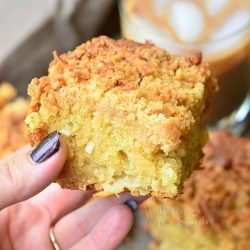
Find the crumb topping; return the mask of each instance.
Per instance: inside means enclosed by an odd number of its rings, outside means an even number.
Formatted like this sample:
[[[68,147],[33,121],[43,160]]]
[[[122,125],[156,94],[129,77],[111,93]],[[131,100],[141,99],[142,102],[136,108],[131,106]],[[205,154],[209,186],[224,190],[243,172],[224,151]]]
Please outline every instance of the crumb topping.
[[[173,56],[149,42],[143,44],[125,39],[115,41],[105,36],[101,36],[79,46],[73,51],[60,55],[54,52],[54,59],[50,64],[48,76],[33,79],[29,87],[28,93],[32,98],[30,111],[39,113],[41,105],[52,112],[60,105],[59,96],[63,94],[63,88],[72,85],[82,85],[88,90],[90,85],[95,85],[96,93],[91,92],[86,99],[86,106],[92,105],[94,110],[105,110],[112,115],[124,117],[132,124],[138,126],[138,119],[141,123],[144,127],[143,117],[139,117],[139,112],[146,112],[152,123],[147,130],[158,127],[162,135],[158,140],[160,144],[161,138],[168,138],[172,144],[179,144],[183,136],[187,135],[202,112],[206,114],[212,94],[217,88],[216,82],[212,76],[207,64],[191,58]],[[46,133],[46,123],[40,122],[40,124],[29,136],[30,141],[35,145]],[[77,98],[76,93],[72,93],[72,96],[64,100],[71,106]],[[133,102],[138,104],[135,108],[128,104]],[[130,113],[136,113],[135,117],[131,117]],[[205,119],[200,124],[204,125]],[[149,137],[153,132],[148,132]]]
[[[182,197],[186,202],[190,203],[195,210],[198,216],[204,216],[209,219],[211,225],[215,230],[219,232],[223,231],[232,233],[235,237],[244,238],[249,237],[250,227],[250,146],[250,139],[238,138],[227,132],[218,132],[212,134],[209,142],[204,149],[205,155],[202,164],[201,170],[195,171],[189,180],[185,184],[185,191]]]

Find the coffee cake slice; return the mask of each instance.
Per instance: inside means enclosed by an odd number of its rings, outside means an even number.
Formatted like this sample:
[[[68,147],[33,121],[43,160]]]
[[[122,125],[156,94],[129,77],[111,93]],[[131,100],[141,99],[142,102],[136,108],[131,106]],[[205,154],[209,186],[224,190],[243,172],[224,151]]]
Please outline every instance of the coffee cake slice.
[[[31,97],[31,109],[26,121],[29,128],[29,140],[33,146],[54,130],[60,132],[67,142],[69,152],[66,164],[57,181],[64,187],[75,189],[93,189],[115,194],[128,190],[134,195],[142,195],[151,194],[155,196],[173,197],[178,194],[183,182],[197,164],[201,156],[201,148],[207,139],[206,123],[212,94],[216,88],[216,82],[211,75],[208,65],[189,58],[174,56],[148,42],[143,44],[125,39],[115,41],[107,37],[101,36],[81,45],[74,50],[62,55],[54,54],[54,58],[49,67],[49,72],[47,76],[33,79],[29,86],[28,92]]]

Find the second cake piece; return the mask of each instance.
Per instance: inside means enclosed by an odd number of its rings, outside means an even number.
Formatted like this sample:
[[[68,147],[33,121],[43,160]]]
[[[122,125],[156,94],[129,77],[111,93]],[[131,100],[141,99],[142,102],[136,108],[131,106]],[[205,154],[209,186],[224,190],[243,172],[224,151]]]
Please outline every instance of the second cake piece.
[[[75,189],[93,189],[115,194],[128,190],[134,195],[142,195],[151,194],[155,196],[173,197],[178,194],[183,182],[197,164],[200,158],[202,145],[206,142],[207,136],[205,125],[208,114],[210,100],[216,84],[207,65],[189,58],[172,56],[165,51],[148,42],[142,44],[123,39],[117,41],[104,37],[100,37],[79,46],[73,51],[60,56],[54,52],[54,59],[50,65],[48,76],[33,79],[29,87],[29,94],[31,98],[31,111],[25,122],[29,125],[29,139],[33,146],[54,130],[61,132],[67,143],[69,152],[66,164],[57,181],[64,187]]]

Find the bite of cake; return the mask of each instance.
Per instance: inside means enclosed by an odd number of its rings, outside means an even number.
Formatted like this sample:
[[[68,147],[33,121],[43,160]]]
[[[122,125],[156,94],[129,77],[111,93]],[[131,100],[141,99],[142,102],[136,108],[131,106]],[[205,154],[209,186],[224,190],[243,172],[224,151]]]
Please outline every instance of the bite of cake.
[[[201,148],[207,140],[207,132],[205,126],[207,119],[212,95],[217,86],[207,64],[190,58],[174,56],[148,42],[142,44],[127,39],[115,40],[102,36],[82,44],[74,50],[62,55],[54,54],[54,58],[49,67],[49,72],[47,76],[33,79],[29,86],[28,92],[31,97],[31,109],[26,121],[28,128],[28,136],[32,145],[36,144],[50,133],[56,130],[64,137],[68,146],[68,155],[66,164],[57,180],[63,187],[74,189],[93,189],[107,193],[116,194],[128,190],[134,195],[142,195],[151,194],[155,196],[173,197],[180,191],[183,182],[198,163],[201,156]]]

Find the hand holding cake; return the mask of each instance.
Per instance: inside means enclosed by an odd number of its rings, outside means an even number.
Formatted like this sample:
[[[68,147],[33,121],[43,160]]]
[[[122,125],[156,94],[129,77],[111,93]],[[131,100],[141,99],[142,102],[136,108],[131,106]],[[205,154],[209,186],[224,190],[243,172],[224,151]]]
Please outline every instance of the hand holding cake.
[[[210,108],[211,99],[217,86],[207,64],[202,64],[200,54],[197,58],[177,57],[172,55],[148,42],[142,44],[126,39],[115,41],[106,37],[99,37],[77,47],[74,51],[61,55],[54,53],[54,60],[50,63],[48,76],[33,79],[28,90],[31,100],[30,112],[25,120],[28,127],[28,138],[34,149],[24,148],[1,162],[0,171],[1,216],[0,237],[7,249],[20,243],[24,247],[39,243],[45,249],[51,248],[51,241],[55,249],[114,249],[121,243],[132,226],[133,218],[132,213],[145,198],[140,196],[151,195],[157,197],[175,197],[180,193],[183,183],[198,164],[201,157],[201,149],[207,140],[207,132],[205,126]],[[22,212],[21,218],[30,218],[29,222],[15,221],[15,215]],[[94,193],[104,198],[87,203]],[[64,190],[56,184],[50,185],[55,179],[62,187],[79,190]],[[39,237],[33,236],[33,229]]]
[[[43,141],[32,152],[29,147],[25,147],[0,162],[0,241],[2,249],[52,249],[52,241],[55,249],[99,249],[108,250],[116,248],[126,236],[132,225],[133,221],[133,212],[137,207],[137,203],[141,202],[144,198],[133,198],[130,194],[126,193],[122,194],[119,198],[114,197],[95,200],[83,206],[91,197],[94,192],[88,192],[65,190],[62,189],[56,184],[49,185],[59,173],[63,167],[66,157],[66,146],[64,140],[60,139],[58,133],[53,133]]]

